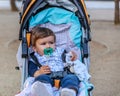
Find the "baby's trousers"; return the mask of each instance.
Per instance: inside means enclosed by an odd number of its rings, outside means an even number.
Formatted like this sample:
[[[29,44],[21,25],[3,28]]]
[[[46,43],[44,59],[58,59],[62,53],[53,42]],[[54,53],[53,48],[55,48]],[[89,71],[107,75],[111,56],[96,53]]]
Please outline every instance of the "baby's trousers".
[[[78,93],[79,88],[79,84],[80,82],[76,75],[72,74],[69,74],[64,77],[65,78],[60,79],[60,85],[62,88],[66,88],[75,89]],[[49,77],[49,75],[43,74],[44,75],[40,75],[34,79],[36,80],[34,81],[39,81],[45,83],[50,83],[53,87],[54,85],[54,80]]]

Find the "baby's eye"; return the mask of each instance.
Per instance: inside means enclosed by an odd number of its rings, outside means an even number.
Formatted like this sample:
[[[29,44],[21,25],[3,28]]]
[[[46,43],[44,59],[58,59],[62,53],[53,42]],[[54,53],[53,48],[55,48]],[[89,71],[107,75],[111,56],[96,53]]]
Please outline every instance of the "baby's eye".
[[[54,44],[54,42],[49,42],[50,44]]]
[[[39,45],[46,45],[46,43],[42,43]]]

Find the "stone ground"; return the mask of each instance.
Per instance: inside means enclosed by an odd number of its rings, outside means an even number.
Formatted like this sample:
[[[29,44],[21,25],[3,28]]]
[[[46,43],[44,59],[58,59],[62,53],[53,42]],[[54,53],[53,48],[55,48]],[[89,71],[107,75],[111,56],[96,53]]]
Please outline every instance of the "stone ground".
[[[94,84],[95,88],[93,92],[93,96],[120,96],[120,69],[120,44],[119,40],[120,36],[120,25],[114,25],[113,21],[114,17],[113,15],[114,11],[112,10],[99,10],[89,9],[88,11],[91,16],[91,20],[92,20],[91,24],[91,28],[92,40],[90,43],[90,47],[91,53],[90,55],[91,59],[90,74],[92,75],[91,82]],[[19,44],[18,36],[19,32],[19,16],[17,12],[11,12],[8,10],[1,11],[0,9],[0,57],[0,66],[1,64],[0,71],[0,96],[14,96],[20,89],[20,81],[21,76],[20,71],[15,70],[15,66],[17,65],[16,56],[17,49]]]

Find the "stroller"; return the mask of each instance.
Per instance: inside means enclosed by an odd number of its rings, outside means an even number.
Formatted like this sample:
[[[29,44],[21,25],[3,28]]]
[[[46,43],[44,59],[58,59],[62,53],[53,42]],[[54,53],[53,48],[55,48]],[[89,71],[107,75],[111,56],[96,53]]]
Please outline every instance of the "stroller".
[[[91,41],[90,31],[90,22],[89,18],[84,1],[85,0],[23,0],[23,7],[21,12],[20,13],[20,25],[19,40],[21,40],[20,46],[19,46],[17,54],[17,59],[19,66],[18,68],[21,70],[21,91],[23,90],[27,79],[29,77],[28,74],[28,60],[31,49],[30,48],[30,35],[31,35],[30,31],[34,26],[39,25],[44,27],[49,28],[55,32],[57,40],[55,41],[57,42],[56,45],[60,47],[68,47],[68,46],[76,52],[79,57],[80,61],[84,63],[86,65],[88,73],[89,71],[90,62],[89,57],[89,41]],[[92,84],[91,86],[89,86],[84,82],[80,84],[81,92],[78,96],[90,96],[92,95],[91,93],[93,88]],[[84,93],[82,93],[82,89],[83,90],[85,89]],[[80,94],[84,94],[85,95],[80,95]]]

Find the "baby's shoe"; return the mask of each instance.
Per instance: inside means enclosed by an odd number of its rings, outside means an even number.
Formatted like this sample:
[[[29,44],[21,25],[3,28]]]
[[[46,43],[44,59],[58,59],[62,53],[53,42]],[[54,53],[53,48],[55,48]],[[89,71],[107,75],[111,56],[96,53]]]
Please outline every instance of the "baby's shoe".
[[[60,96],[76,96],[76,92],[72,89],[67,88],[63,88],[61,91]]]
[[[31,95],[34,96],[53,96],[51,92],[49,92],[49,90],[47,89],[50,89],[46,87],[52,87],[50,86],[46,86],[46,84],[38,81],[37,81],[33,83],[31,90]],[[49,85],[50,85],[50,84],[49,83]]]

